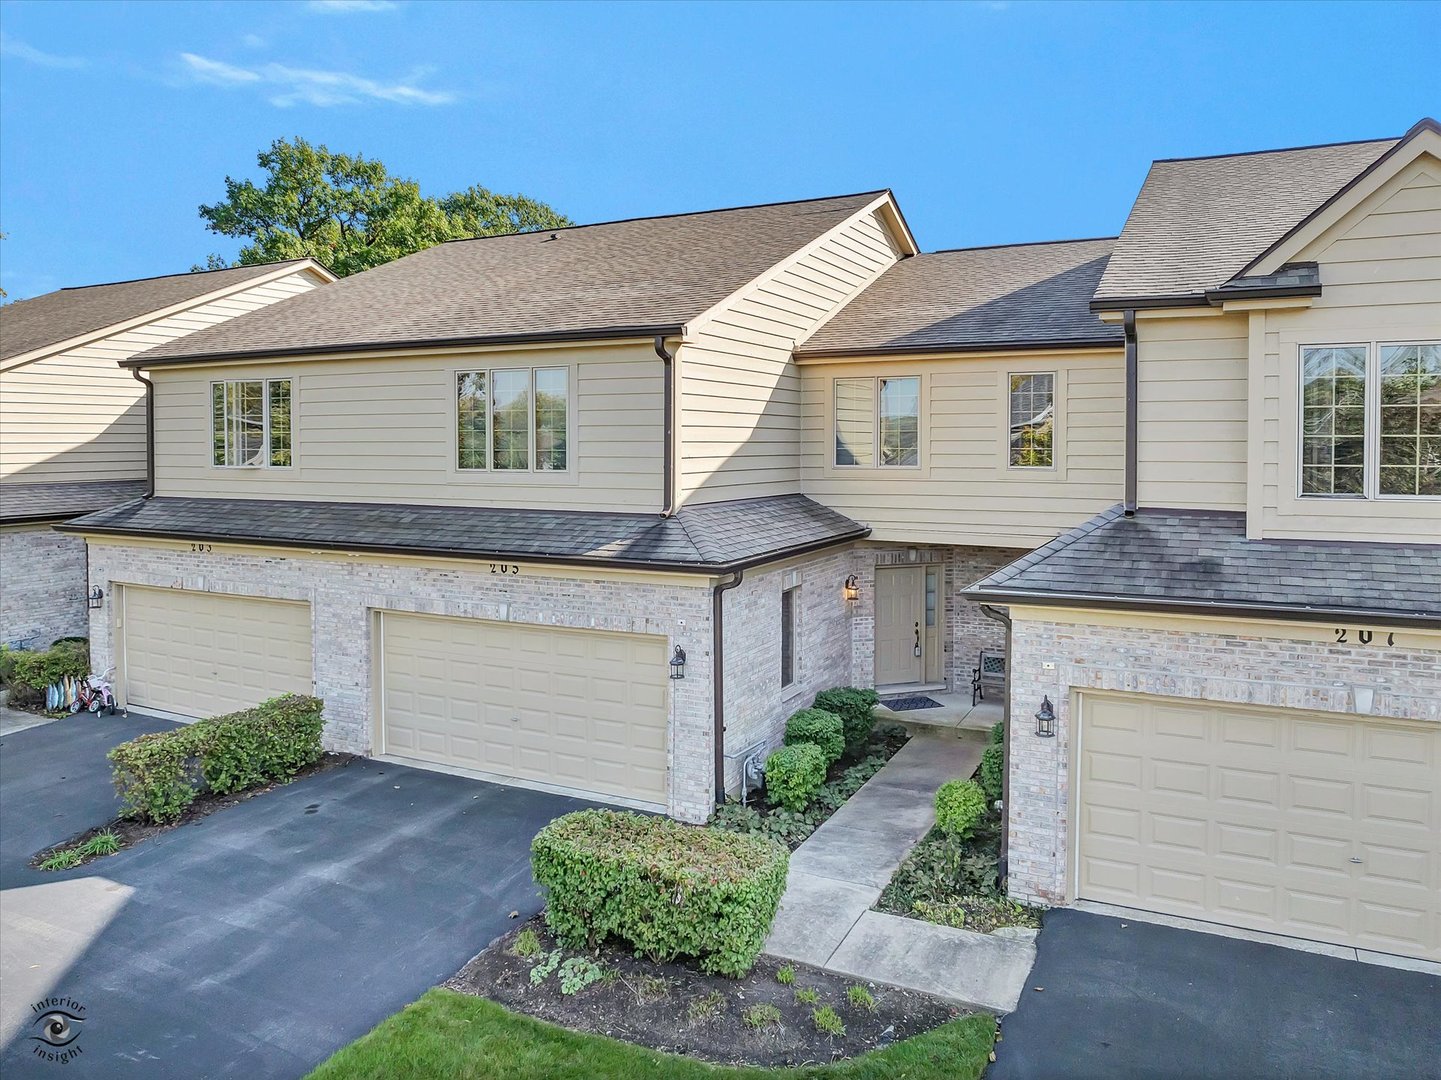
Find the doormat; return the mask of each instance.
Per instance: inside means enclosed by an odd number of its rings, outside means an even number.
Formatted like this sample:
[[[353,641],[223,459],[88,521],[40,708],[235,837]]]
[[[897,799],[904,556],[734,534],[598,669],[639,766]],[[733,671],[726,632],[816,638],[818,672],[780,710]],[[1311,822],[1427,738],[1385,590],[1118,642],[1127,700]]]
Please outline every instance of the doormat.
[[[909,695],[882,700],[880,703],[886,708],[895,712],[900,712],[943,707],[941,703],[925,695]]]

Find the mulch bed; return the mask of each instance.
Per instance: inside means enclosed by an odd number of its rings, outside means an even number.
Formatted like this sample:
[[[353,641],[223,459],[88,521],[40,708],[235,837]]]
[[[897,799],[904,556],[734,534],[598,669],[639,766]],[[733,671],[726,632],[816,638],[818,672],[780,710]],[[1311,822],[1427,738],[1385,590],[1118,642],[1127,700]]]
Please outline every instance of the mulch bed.
[[[118,818],[80,833],[35,854],[30,861],[31,868],[39,868],[39,864],[56,852],[81,844],[100,833],[113,832],[120,838],[120,851],[129,848],[154,836],[183,826],[196,824],[209,815],[308,776],[347,766],[360,758],[352,754],[326,752],[317,762],[298,771],[292,779],[225,795],[200,794],[176,821],[164,824],[125,818]],[[74,865],[80,865],[106,856],[91,856]]]
[[[490,945],[444,985],[449,989],[493,1000],[506,1007],[570,1029],[602,1035],[719,1064],[773,1066],[816,1064],[857,1055],[930,1030],[963,1014],[961,1009],[928,995],[870,984],[874,1010],[850,1004],[847,993],[858,981],[794,963],[794,985],[784,985],[775,978],[783,962],[763,955],[749,975],[739,979],[706,974],[686,962],[654,963],[612,947],[565,956],[585,956],[601,966],[604,977],[572,995],[563,995],[557,974],[535,987],[529,975],[539,957],[519,958],[511,950],[518,935],[527,928],[537,934],[545,954],[558,947],[539,915]],[[812,1019],[812,1010],[829,1004],[844,1022],[845,1035],[833,1036],[818,1031]],[[780,1010],[780,1022],[757,1029],[745,1024],[745,1011],[765,1002]],[[796,990],[814,990],[819,998],[815,1004],[796,1001]]]

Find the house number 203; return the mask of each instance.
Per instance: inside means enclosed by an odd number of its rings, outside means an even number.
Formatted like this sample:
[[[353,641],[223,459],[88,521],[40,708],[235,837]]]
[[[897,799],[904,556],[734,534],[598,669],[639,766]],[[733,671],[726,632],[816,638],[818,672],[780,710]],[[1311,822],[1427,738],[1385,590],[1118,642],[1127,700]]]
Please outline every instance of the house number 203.
[[[518,575],[520,571],[520,567],[516,564],[496,563],[489,563],[490,574],[514,575]]]
[[[1383,640],[1377,637],[1377,632],[1367,629],[1335,628],[1335,643],[1344,644],[1351,644],[1354,635],[1354,642],[1363,645],[1376,645],[1395,646],[1395,632],[1386,632]]]

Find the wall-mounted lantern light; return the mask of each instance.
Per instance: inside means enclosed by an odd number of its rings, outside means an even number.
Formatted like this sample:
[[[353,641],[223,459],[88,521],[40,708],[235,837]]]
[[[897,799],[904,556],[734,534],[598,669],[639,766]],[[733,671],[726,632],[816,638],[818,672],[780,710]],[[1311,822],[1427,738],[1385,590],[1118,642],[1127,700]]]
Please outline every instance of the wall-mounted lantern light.
[[[93,586],[87,595],[87,600],[88,608],[93,609],[98,609],[102,607],[103,603],[103,590],[98,586]]]
[[[860,595],[860,587],[858,577],[852,573],[845,579],[843,590],[845,600],[850,601],[858,600]]]
[[[1037,723],[1035,733],[1038,737],[1050,738],[1055,736],[1055,717],[1054,708],[1048,696],[1043,696],[1043,701],[1040,709],[1035,715]]]
[[[669,662],[670,674],[670,680],[680,680],[685,678],[686,651],[677,645]]]

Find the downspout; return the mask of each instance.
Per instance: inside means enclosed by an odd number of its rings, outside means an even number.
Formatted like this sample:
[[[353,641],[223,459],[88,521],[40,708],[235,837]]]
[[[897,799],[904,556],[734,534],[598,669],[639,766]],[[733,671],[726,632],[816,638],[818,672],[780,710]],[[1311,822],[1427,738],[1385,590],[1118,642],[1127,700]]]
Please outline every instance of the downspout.
[[[666,349],[664,335],[657,335],[654,340],[654,350],[663,362],[663,436],[664,440],[663,455],[663,495],[660,516],[666,519],[674,514],[674,464],[675,356]]]
[[[1125,309],[1124,314],[1124,331],[1126,398],[1125,432],[1124,497],[1123,509],[1126,517],[1134,516],[1137,510],[1138,413],[1138,352],[1135,309]]]
[[[147,499],[152,498],[155,492],[155,443],[154,402],[155,390],[153,382],[142,374],[139,368],[131,368],[132,376],[145,386],[146,414],[146,490],[143,497]]]
[[[712,594],[713,716],[714,730],[713,734],[715,783],[715,800],[717,805],[722,805],[726,798],[724,764],[725,745],[724,700],[723,594],[740,585],[744,577],[744,569],[734,571],[730,581],[714,585]]]
[[[1008,865],[1010,762],[1009,738],[1011,730],[1012,695],[1008,677],[1003,710],[1003,746],[1005,750],[1005,766],[1003,773],[1002,807],[1006,818],[1001,832],[998,865],[998,877],[1003,884],[1008,876]],[[1006,664],[1010,665],[1012,658],[1012,622],[1007,613],[992,605],[981,603],[979,607],[983,615],[1001,624],[1005,630],[1005,646]]]

